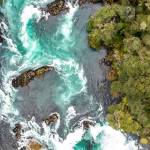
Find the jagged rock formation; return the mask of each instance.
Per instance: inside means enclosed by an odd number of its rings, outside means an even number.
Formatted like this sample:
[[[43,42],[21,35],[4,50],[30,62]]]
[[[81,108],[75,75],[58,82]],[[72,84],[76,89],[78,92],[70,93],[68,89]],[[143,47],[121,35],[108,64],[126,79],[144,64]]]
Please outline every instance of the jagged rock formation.
[[[55,0],[55,1],[47,5],[48,11],[51,15],[57,15],[61,13],[61,12],[70,9],[65,5],[65,1],[63,0]]]
[[[52,123],[56,123],[59,118],[59,117],[57,113],[52,113],[54,114],[51,114],[48,118],[44,119],[44,122],[47,124],[45,125],[50,125]]]
[[[46,11],[48,12],[53,16],[58,15],[62,12],[64,11],[68,11],[69,9],[69,7],[65,4],[68,4],[64,1],[66,0],[55,0],[55,1],[47,5]],[[80,6],[86,3],[95,3],[102,2],[102,0],[79,0],[78,2],[79,6]],[[75,0],[74,4],[76,2]]]
[[[14,127],[13,131],[15,134],[16,139],[19,140],[21,136],[21,131],[22,127],[21,124],[17,123],[16,125],[15,123],[15,129]]]
[[[84,120],[82,123],[83,125],[84,130],[85,129],[89,129],[91,127],[89,126],[94,126],[96,124],[93,122],[88,120]]]
[[[42,76],[46,73],[51,71],[54,70],[54,67],[50,66],[44,66],[42,67],[41,67],[35,70],[29,70],[23,73],[14,79],[13,78],[12,83],[13,87],[17,88],[21,86],[22,87],[26,86],[33,80],[35,79],[33,78],[38,78]]]

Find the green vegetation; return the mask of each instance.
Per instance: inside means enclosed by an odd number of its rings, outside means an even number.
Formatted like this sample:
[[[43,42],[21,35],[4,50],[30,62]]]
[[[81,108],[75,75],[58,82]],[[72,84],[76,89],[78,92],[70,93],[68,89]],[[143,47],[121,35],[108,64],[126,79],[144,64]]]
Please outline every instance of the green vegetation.
[[[112,82],[111,87],[111,92],[114,97],[118,96],[122,99],[119,104],[113,105],[108,108],[108,114],[107,118],[111,126],[117,129],[121,129],[126,132],[140,135],[143,142],[148,141],[150,144],[150,0],[115,0],[115,2],[112,0],[107,0],[108,3],[94,14],[94,15],[90,17],[87,26],[89,45],[92,49],[98,50],[102,47],[106,47],[108,51],[108,55],[105,59],[112,62],[111,69],[107,74],[106,78]]]
[[[0,0],[0,5],[2,5],[3,4],[5,0]]]

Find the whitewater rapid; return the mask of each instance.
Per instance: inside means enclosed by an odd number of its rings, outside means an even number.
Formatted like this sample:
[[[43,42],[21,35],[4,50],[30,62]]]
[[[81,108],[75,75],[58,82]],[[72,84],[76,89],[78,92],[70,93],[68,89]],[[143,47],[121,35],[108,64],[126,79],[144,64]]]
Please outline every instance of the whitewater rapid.
[[[58,74],[64,82],[65,88],[63,89],[58,89],[59,93],[55,100],[56,104],[67,114],[65,119],[66,126],[69,126],[70,121],[78,115],[78,113],[74,107],[69,105],[73,97],[83,92],[92,102],[92,96],[87,94],[87,80],[84,74],[84,68],[78,62],[71,51],[71,48],[78,44],[75,42],[76,38],[72,33],[74,26],[74,16],[79,8],[78,4],[72,5],[71,1],[65,4],[70,8],[68,12],[60,17],[56,32],[51,39],[52,45],[49,49],[47,49],[41,45],[40,40],[38,39],[33,26],[40,21],[41,18],[48,19],[51,14],[43,12],[39,7],[44,6],[51,0],[37,1],[37,2],[30,0],[8,0],[4,6],[3,11],[8,21],[8,25],[4,19],[0,25],[3,30],[4,38],[7,42],[5,58],[10,51],[9,58],[6,59],[5,64],[1,71],[2,73],[2,83],[0,92],[1,120],[3,120],[10,124],[11,129],[14,128],[15,124],[19,122],[22,126],[24,130],[21,138],[18,142],[18,149],[27,145],[29,136],[32,137],[40,142],[44,146],[43,149],[64,150],[86,150],[85,145],[77,145],[83,140],[93,142],[97,147],[93,146],[92,150],[137,150],[136,142],[132,140],[127,141],[126,136],[119,131],[113,130],[106,122],[102,125],[98,122],[95,127],[91,126],[87,132],[79,121],[78,126],[68,133],[65,139],[62,139],[59,135],[58,131],[60,124],[60,119],[54,127],[48,126],[43,122],[39,125],[36,121],[36,119],[33,115],[32,120],[28,121],[22,116],[21,116],[19,111],[14,104],[16,97],[17,90],[12,87],[11,82],[12,78],[16,76],[21,72],[25,70],[38,68],[39,67],[50,64],[55,67]],[[92,119],[90,116],[86,119]]]

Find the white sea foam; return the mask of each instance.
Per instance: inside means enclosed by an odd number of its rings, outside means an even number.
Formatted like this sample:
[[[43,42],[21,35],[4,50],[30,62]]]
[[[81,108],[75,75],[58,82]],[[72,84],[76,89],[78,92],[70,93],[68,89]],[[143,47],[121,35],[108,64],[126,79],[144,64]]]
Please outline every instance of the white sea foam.
[[[65,121],[66,123],[66,127],[69,127],[69,124],[71,120],[77,116],[77,113],[74,107],[72,106],[71,106],[67,109]]]
[[[129,140],[131,141],[127,141],[127,139],[125,135],[119,131],[115,130],[109,126],[107,125],[101,126],[98,124],[95,126],[91,126],[88,134],[88,137],[84,137],[84,136],[87,131],[83,130],[83,128],[79,128],[74,131],[73,133],[69,133],[67,137],[64,141],[62,145],[66,150],[73,150],[73,148],[75,145],[76,144],[84,138],[93,139],[94,139],[94,142],[102,146],[102,150],[138,150],[138,148],[135,141]],[[62,150],[58,148],[57,150]],[[101,138],[100,136],[101,134]]]
[[[1,32],[4,34],[1,35],[2,37],[6,42],[8,46],[9,47],[4,47],[8,49],[6,50],[11,50],[9,51],[16,53],[14,54],[20,55],[20,53],[17,49],[17,48],[12,39],[7,36],[6,33],[8,32],[8,28],[7,24],[3,21],[0,22],[0,26]]]
[[[84,130],[81,128],[76,129],[73,133],[69,133],[65,140],[64,141],[62,145],[62,148],[66,150],[73,150],[73,149],[76,143],[77,144],[80,140],[81,142],[82,137],[84,133]],[[60,148],[56,150],[62,150]]]
[[[133,140],[127,141],[127,137],[122,133],[119,131],[115,130],[109,126],[104,126],[103,129],[104,137],[103,135],[101,143],[103,146],[103,150],[111,150],[109,149],[114,150],[138,150],[138,148],[135,141]]]
[[[72,33],[73,19],[73,18],[75,14],[78,9],[78,5],[73,6],[69,1],[67,4],[67,5],[69,8],[69,14],[68,12],[65,16],[65,23],[63,24],[62,25],[60,29],[60,31],[63,35],[64,37],[64,41],[69,40],[70,40],[70,36],[72,36],[70,34]]]
[[[41,11],[37,8],[33,7],[35,6],[30,5],[29,6],[25,6],[25,7],[22,12],[21,17],[22,26],[21,31],[20,37],[24,46],[24,47],[29,49],[30,55],[33,53],[33,49],[34,51],[36,47],[34,46],[37,45],[36,41],[33,41],[29,36],[27,32],[27,25],[28,21],[34,17],[36,17],[37,21],[37,23],[40,19],[42,15]]]

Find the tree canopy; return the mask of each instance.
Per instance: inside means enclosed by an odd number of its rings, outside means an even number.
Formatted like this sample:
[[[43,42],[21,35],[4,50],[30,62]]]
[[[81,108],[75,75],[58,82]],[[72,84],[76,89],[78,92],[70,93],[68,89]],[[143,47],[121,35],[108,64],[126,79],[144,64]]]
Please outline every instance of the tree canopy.
[[[101,8],[92,16],[89,19],[87,26],[89,46],[95,50],[99,50],[103,46],[107,48],[109,55],[105,58],[112,61],[111,68],[107,74],[107,79],[111,81],[111,90],[112,96],[117,95],[121,95],[122,99],[120,103],[113,105],[108,108],[108,115],[107,117],[109,122],[113,127],[117,129],[119,128],[126,132],[138,134],[141,138],[145,138],[150,144],[150,66],[150,4],[150,0],[107,0],[107,4],[106,4]]]

